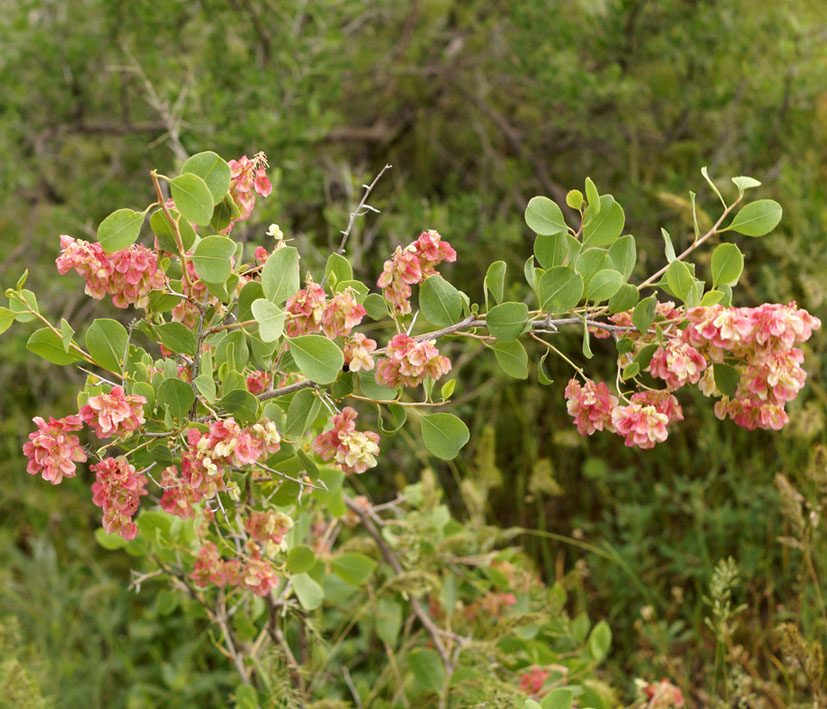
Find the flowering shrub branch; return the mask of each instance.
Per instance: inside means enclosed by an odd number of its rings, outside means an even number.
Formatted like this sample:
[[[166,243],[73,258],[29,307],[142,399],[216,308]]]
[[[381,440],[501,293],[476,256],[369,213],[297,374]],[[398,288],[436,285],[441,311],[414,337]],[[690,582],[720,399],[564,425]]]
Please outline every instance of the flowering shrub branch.
[[[508,377],[528,378],[529,353],[521,340],[540,345],[537,379],[547,385],[546,357],[560,357],[574,372],[563,393],[579,434],[616,433],[628,446],[646,450],[668,439],[669,427],[685,418],[676,394],[690,385],[715,398],[714,414],[745,428],[779,429],[788,421],[785,407],[805,384],[803,344],[822,323],[793,303],[734,308],[732,296],[745,264],[736,243],[721,241],[711,255],[711,288],[688,259],[696,249],[728,231],[758,237],[777,227],[782,208],[770,199],[741,204],[757,180],[733,177],[738,194],[709,230],[678,255],[664,230],[666,265],[635,285],[636,241],[624,233],[625,213],[611,195],[600,195],[591,180],[566,196],[580,223],[570,227],[557,204],[542,196],[530,200],[524,218],[537,239],[522,272],[527,286],[517,300],[505,299],[520,288],[507,282],[505,261],[492,262],[482,282],[483,302],[475,302],[439,272],[462,255],[435,230],[428,230],[387,258],[374,290],[357,279],[344,253],[355,219],[376,210],[366,202],[386,167],[368,184],[319,280],[301,269],[300,253],[274,224],[252,255],[233,239],[233,225],[250,217],[258,198],[271,192],[264,154],[227,161],[207,151],[189,158],[176,178],[150,173],[155,199],[142,212],[120,208],[101,223],[94,243],[61,235],[57,269],[84,278],[86,295],[137,313],[128,330],[116,319],[98,318],[86,327],[82,349],[69,322],[51,323],[22,279],[6,292],[10,307],[0,309],[0,332],[15,322],[44,324],[29,337],[28,350],[59,366],[78,365],[88,374],[74,413],[38,424],[24,447],[29,471],[54,485],[77,474],[77,465],[91,459],[93,503],[102,509],[101,544],[148,558],[147,579],[166,575],[207,609],[243,682],[239,697],[268,681],[257,664],[268,641],[282,653],[301,703],[312,696],[314,659],[301,642],[304,618],[337,599],[333,575],[381,613],[373,629],[389,654],[398,649],[415,680],[414,694],[434,693],[440,703],[466,681],[478,634],[494,632],[490,623],[536,612],[539,635],[546,612],[569,624],[560,603],[551,611],[539,580],[516,570],[514,550],[491,558],[503,570],[487,575],[452,551],[450,514],[421,484],[387,507],[346,492],[347,481],[377,467],[383,445],[415,415],[425,450],[439,459],[454,459],[471,437],[467,426],[451,412],[422,413],[449,404],[457,385],[444,339],[463,335],[490,352]],[[612,635],[600,623],[589,633],[572,631],[586,647],[565,649],[548,638],[548,670],[522,649],[496,670],[498,691],[539,697],[586,691],[579,682],[605,658]],[[591,338],[613,340],[617,351],[614,387],[591,379],[557,338],[569,326],[582,330],[582,359],[592,359]],[[360,551],[333,550],[338,534],[359,523],[368,534]],[[669,682],[643,688],[647,697],[675,695]],[[378,322],[377,341],[358,330],[366,318]],[[423,554],[423,540],[435,534],[446,546]],[[103,442],[97,451],[81,447],[82,434]],[[413,615],[401,644],[403,607]],[[424,628],[428,643],[417,642],[414,627]],[[344,401],[378,411],[375,419]],[[371,590],[368,580],[385,576],[384,585]],[[579,656],[578,669],[564,663]]]

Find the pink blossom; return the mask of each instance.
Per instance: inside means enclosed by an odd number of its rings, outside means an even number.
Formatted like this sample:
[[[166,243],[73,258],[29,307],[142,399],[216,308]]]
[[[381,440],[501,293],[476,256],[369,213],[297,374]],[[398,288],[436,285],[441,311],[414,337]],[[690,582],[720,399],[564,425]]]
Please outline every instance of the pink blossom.
[[[418,386],[429,375],[434,381],[451,371],[451,363],[448,358],[440,355],[435,345],[435,340],[418,341],[403,332],[393,337],[386,348],[386,359],[381,361],[377,367],[376,382],[390,388]]]
[[[261,450],[269,455],[271,455],[279,451],[281,438],[277,429],[275,423],[266,418],[262,418],[250,428],[248,430],[250,434],[255,440],[259,442]]]
[[[650,406],[654,407],[657,412],[666,416],[668,420],[667,425],[684,420],[683,411],[676,397],[670,392],[666,390],[656,391],[647,390],[649,391],[637,392],[631,396],[631,402],[645,407]]]
[[[629,447],[637,446],[643,449],[649,449],[654,447],[656,443],[665,441],[668,435],[666,427],[669,422],[668,415],[658,412],[655,406],[633,402],[629,405],[615,408],[612,413],[612,422],[618,434],[625,437],[625,445]]]
[[[253,511],[245,522],[245,529],[255,542],[272,545],[274,550],[285,551],[287,543],[286,535],[293,526],[293,520],[284,513],[270,509],[265,511]]]
[[[246,379],[246,387],[249,392],[255,395],[261,394],[267,390],[271,384],[272,378],[270,374],[266,372],[257,370],[248,375]]]
[[[93,503],[103,509],[102,525],[105,531],[111,534],[116,533],[129,541],[137,536],[137,527],[132,521],[140,502],[140,497],[147,494],[145,488],[148,479],[143,475],[137,473],[135,468],[123,456],[116,458],[104,458],[97,464],[90,467],[96,474],[96,482],[92,485]]]
[[[252,590],[255,595],[262,596],[268,595],[270,591],[278,585],[279,580],[274,569],[267,561],[262,558],[260,553],[257,549],[253,549],[244,564],[241,576],[244,586]]]
[[[536,666],[533,666],[530,672],[522,674],[520,678],[520,690],[528,694],[537,695],[541,691],[546,679],[550,676],[550,672],[542,670]]]
[[[59,484],[65,477],[76,477],[76,463],[86,461],[87,457],[80,445],[78,437],[68,432],[81,430],[83,423],[77,415],[71,415],[57,420],[50,416],[48,424],[41,416],[33,419],[39,429],[29,434],[29,441],[24,444],[23,453],[28,457],[27,472],[33,475],[41,472],[44,479],[55,485]]]
[[[327,304],[322,314],[322,327],[327,338],[345,337],[349,335],[354,327],[358,325],[366,313],[365,308],[357,302],[352,289],[349,288],[336,294]]]
[[[238,207],[241,214],[225,232],[230,232],[235,221],[243,221],[250,217],[256,202],[256,194],[263,197],[269,196],[272,191],[272,187],[266,175],[267,160],[264,153],[258,152],[251,161],[246,155],[236,160],[229,160],[228,164],[231,170],[231,178],[229,192],[232,198]]]
[[[643,692],[648,702],[646,706],[649,709],[679,709],[683,707],[685,703],[681,690],[666,678],[664,678],[658,682],[646,684],[642,681],[638,680],[643,684]]]
[[[256,264],[260,265],[264,263],[268,259],[270,254],[264,246],[257,246],[254,251],[254,256]]]
[[[145,397],[138,395],[124,395],[124,389],[120,386],[114,386],[109,393],[90,397],[85,405],[79,411],[80,418],[88,425],[94,429],[96,436],[100,439],[125,436],[138,429],[145,421],[142,405],[148,403]]]
[[[582,388],[577,378],[572,378],[567,385],[565,392],[568,413],[572,416],[577,427],[578,432],[582,435],[590,435],[599,430],[615,431],[612,422],[612,410],[618,405],[618,398],[610,394],[606,384],[602,382],[598,384],[588,378]]]
[[[358,414],[352,407],[345,407],[340,414],[333,417],[333,429],[317,436],[312,443],[313,449],[323,460],[328,461],[334,459],[345,473],[363,473],[377,464],[376,456],[379,452],[379,436],[374,431],[362,432],[356,430],[355,420]]]
[[[195,513],[193,505],[201,500],[201,494],[188,485],[178,473],[177,467],[173,465],[164,469],[161,476],[161,485],[165,490],[161,500],[161,506],[167,512],[183,519],[188,519],[194,517]]]
[[[702,372],[706,367],[706,361],[700,353],[692,346],[676,338],[672,338],[656,350],[649,365],[649,371],[653,376],[664,380],[670,388],[675,389],[682,387],[688,382],[694,384],[698,382]]]
[[[435,267],[444,261],[451,262],[456,262],[456,252],[448,242],[443,241],[441,236],[436,230],[430,230],[421,233],[413,245],[416,253],[419,258],[423,279],[426,277],[435,273]]]
[[[221,587],[228,585],[234,586],[239,584],[241,573],[240,563],[235,559],[228,561],[223,560],[219,554],[217,547],[214,542],[206,542],[199,550],[196,560],[195,567],[190,577],[198,587],[205,587],[211,584]]]
[[[285,330],[288,336],[292,337],[319,332],[322,328],[322,318],[325,310],[326,298],[324,290],[320,285],[313,282],[308,273],[305,289],[300,290],[287,300],[286,307],[288,318]]]
[[[385,261],[383,271],[377,282],[377,286],[384,289],[385,298],[393,307],[398,314],[403,315],[410,313],[411,309],[409,301],[411,294],[411,285],[420,283],[423,279],[421,265],[415,247],[412,245],[404,249],[398,246],[391,259]]]
[[[374,369],[375,363],[371,353],[376,349],[377,345],[376,341],[366,337],[363,333],[355,333],[346,339],[343,345],[343,350],[345,362],[351,372],[366,371]]]
[[[164,288],[167,283],[166,275],[158,268],[157,252],[135,243],[126,249],[107,254],[98,243],[91,243],[64,235],[60,235],[62,252],[56,260],[59,273],[64,274],[72,268],[87,281],[85,291],[91,298],[102,299],[107,293],[113,296],[112,301],[116,307],[125,308],[131,304],[139,308],[147,308],[151,290]]]

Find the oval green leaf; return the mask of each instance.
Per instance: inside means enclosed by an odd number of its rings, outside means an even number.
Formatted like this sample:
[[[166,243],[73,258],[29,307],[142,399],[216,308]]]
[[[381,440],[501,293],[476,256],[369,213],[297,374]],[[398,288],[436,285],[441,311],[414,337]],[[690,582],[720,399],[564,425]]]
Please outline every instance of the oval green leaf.
[[[259,325],[259,334],[263,342],[275,342],[282,336],[286,314],[287,313],[274,303],[265,298],[260,298],[252,303],[251,310],[253,316]]]
[[[755,237],[764,236],[773,230],[779,223],[783,214],[782,206],[770,198],[750,203],[741,209],[727,228],[748,236]]]
[[[316,335],[306,335],[289,339],[290,351],[296,364],[301,372],[315,383],[325,385],[334,382],[341,371],[344,364],[344,357],[340,348],[332,341],[322,336]]]
[[[744,258],[740,250],[735,244],[729,243],[722,243],[717,246],[712,255],[711,262],[711,268],[714,286],[721,284],[733,286],[737,283],[743,270],[744,264]]]
[[[486,323],[490,332],[498,341],[509,341],[517,339],[523,331],[528,319],[528,308],[526,304],[515,302],[507,302],[496,306],[489,311],[486,317]]]
[[[294,247],[283,247],[273,252],[268,258],[261,272],[261,282],[265,297],[278,305],[284,304],[288,298],[296,293],[299,289],[300,275],[298,250]]]
[[[170,414],[175,418],[180,419],[184,419],[190,410],[195,399],[194,393],[190,385],[180,379],[174,378],[168,378],[161,382],[156,393],[156,402],[160,405],[168,405]]]
[[[198,274],[205,283],[221,284],[225,282],[230,275],[232,270],[231,257],[235,254],[236,246],[232,239],[222,236],[209,236],[202,239],[198,244],[191,258]]]
[[[539,280],[537,290],[542,310],[551,313],[563,313],[569,311],[579,303],[583,293],[583,278],[568,266],[559,266],[546,271]]]
[[[525,220],[528,226],[537,234],[549,235],[562,231],[567,231],[567,226],[560,208],[556,203],[547,197],[541,196],[535,196],[529,202],[525,211]]]
[[[419,304],[423,314],[427,320],[438,327],[447,327],[458,322],[462,313],[462,297],[457,289],[438,274],[428,277],[420,287]]]
[[[214,203],[212,193],[206,182],[200,176],[190,173],[185,173],[171,180],[170,185],[171,193],[176,208],[184,218],[198,225],[203,226],[209,225],[213,212]]]
[[[50,329],[45,327],[35,331],[28,340],[26,346],[29,351],[54,364],[61,365],[65,365],[84,360],[74,352],[65,350],[63,344],[61,337],[56,334]]]
[[[189,158],[182,167],[181,173],[191,173],[201,178],[207,186],[212,196],[213,204],[220,202],[228,192],[230,184],[231,172],[229,164],[213,151],[204,151]]]
[[[106,217],[99,226],[97,232],[97,238],[105,252],[119,251],[127,248],[135,242],[139,235],[145,213],[137,212],[130,209],[119,209]]]
[[[123,325],[117,321],[110,319],[97,319],[90,325],[85,337],[85,342],[87,350],[97,365],[112,372],[121,372],[121,364],[126,352],[128,336],[127,332]]]
[[[428,451],[438,458],[445,460],[453,460],[470,439],[470,432],[464,422],[452,414],[446,413],[436,413],[438,414],[422,415],[421,420],[421,432],[424,444]]]

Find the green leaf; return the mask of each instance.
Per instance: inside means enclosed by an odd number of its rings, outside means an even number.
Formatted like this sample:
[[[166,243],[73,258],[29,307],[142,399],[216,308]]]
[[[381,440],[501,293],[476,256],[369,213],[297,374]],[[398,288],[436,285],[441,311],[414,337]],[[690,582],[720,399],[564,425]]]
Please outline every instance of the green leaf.
[[[545,370],[545,361],[548,356],[550,351],[547,350],[541,357],[538,363],[538,381],[540,384],[545,386],[553,384],[553,380],[549,377]]]
[[[599,214],[601,208],[600,195],[594,183],[590,177],[586,177],[585,182],[585,189],[586,199],[589,206],[594,205],[594,214]]]
[[[591,632],[587,643],[589,652],[594,660],[601,663],[607,656],[611,645],[612,637],[612,633],[610,628],[606,621],[600,621],[594,627]]]
[[[459,321],[462,313],[462,298],[458,290],[439,275],[429,276],[420,286],[419,303],[422,312],[429,322],[438,327],[446,327],[454,324]]]
[[[312,389],[304,389],[295,393],[288,407],[284,432],[287,437],[293,439],[301,437],[310,427],[316,419],[322,404],[321,400]]]
[[[343,256],[337,253],[331,253],[328,258],[325,270],[325,276],[328,282],[332,284],[353,279],[353,271],[350,262]]]
[[[739,176],[731,178],[733,182],[739,190],[739,196],[744,194],[746,190],[760,186],[761,182],[749,176]]]
[[[258,417],[258,399],[251,393],[245,389],[233,389],[224,395],[218,402],[218,406],[232,414],[240,421],[244,423],[253,423]]]
[[[274,303],[265,298],[260,298],[252,303],[251,310],[253,316],[259,325],[259,334],[262,341],[267,342],[276,342],[282,335],[286,316],[286,312]]]
[[[677,260],[670,263],[666,271],[666,279],[668,287],[674,295],[684,301],[686,301],[693,286],[694,280],[690,271],[686,264]]]
[[[324,592],[321,586],[305,572],[292,576],[292,585],[301,606],[307,610],[313,610],[319,607],[324,599]]]
[[[206,182],[200,177],[191,173],[185,173],[169,181],[171,194],[174,201],[176,210],[181,214],[183,218],[200,226],[209,225],[213,212],[214,202],[212,193]]]
[[[163,209],[159,209],[151,215],[149,222],[150,227],[153,232],[158,238],[159,245],[162,249],[172,253],[177,253],[178,248],[173,229]],[[189,221],[180,217],[177,211],[170,210],[171,217],[177,220],[178,227],[182,242],[185,251],[189,251],[195,240],[196,234]]]
[[[379,598],[374,616],[377,636],[385,643],[393,648],[395,647],[402,624],[402,605],[394,599],[384,596]]]
[[[610,269],[602,269],[595,274],[589,281],[586,291],[586,299],[596,303],[601,302],[610,298],[619,290],[624,283],[623,275],[618,271]]]
[[[385,299],[382,295],[375,293],[371,293],[367,295],[363,304],[367,314],[372,320],[381,320],[388,317],[389,313]]]
[[[408,666],[413,674],[420,692],[433,692],[438,693],[442,690],[445,680],[445,670],[439,657],[435,651],[427,648],[417,648],[408,654]]]
[[[490,292],[496,302],[501,303],[504,297],[504,284],[506,271],[507,267],[505,261],[494,261],[488,268],[484,281],[484,287],[486,291]],[[486,294],[486,304],[487,302],[487,293]]]
[[[213,204],[219,203],[229,191],[231,176],[231,170],[227,162],[214,152],[210,151],[205,151],[192,156],[186,160],[181,170],[182,173],[191,173],[201,178],[207,186],[211,194]]]
[[[61,318],[60,333],[61,331],[61,340],[64,351],[68,353],[73,340],[74,330],[65,318]]]
[[[651,326],[655,319],[657,301],[654,295],[641,300],[635,307],[632,316],[632,322],[640,333],[645,334]]]
[[[87,331],[85,338],[86,349],[92,357],[96,364],[102,368],[114,372],[121,372],[121,364],[126,352],[128,336],[126,329],[117,321],[110,319],[95,319]]]
[[[574,696],[572,690],[565,688],[557,688],[550,691],[543,699],[541,703],[541,709],[571,709]]]
[[[146,212],[138,212],[126,208],[117,210],[106,217],[100,224],[97,231],[97,238],[105,252],[119,251],[128,248],[137,240]]]
[[[542,311],[553,313],[564,313],[572,309],[579,303],[583,293],[583,278],[568,266],[558,266],[545,272],[538,282],[537,289]]]
[[[557,204],[547,197],[541,196],[535,196],[529,202],[525,211],[525,220],[528,226],[537,234],[553,234],[562,231],[567,231],[568,227],[564,219],[562,212]]]
[[[656,343],[650,343],[643,346],[634,357],[633,362],[638,364],[641,370],[645,370],[649,365],[654,354],[660,346]]]
[[[436,413],[438,414],[422,415],[421,420],[421,432],[424,444],[428,451],[438,458],[445,460],[453,460],[470,439],[470,432],[462,420],[452,414],[446,413]]]
[[[259,709],[260,705],[258,695],[256,689],[250,685],[239,684],[235,689],[235,709]]]
[[[640,373],[640,363],[634,361],[625,366],[622,372],[621,377],[624,382],[636,376]]]
[[[216,397],[217,395],[215,382],[212,376],[207,374],[202,374],[195,378],[194,382],[200,394],[211,405],[215,403]]]
[[[228,228],[232,221],[232,217],[231,210],[226,201],[222,200],[215,205],[210,222],[210,226],[217,232],[222,232]]]
[[[665,253],[667,263],[671,263],[676,260],[676,253],[669,232],[665,229],[661,227],[661,233],[664,241]]]
[[[590,203],[584,214],[583,241],[583,248],[590,247],[605,247],[610,245],[621,235],[625,222],[625,215],[622,208],[611,195],[602,195],[599,200],[599,209]]]
[[[607,250],[598,248],[590,248],[580,253],[574,264],[575,271],[580,274],[585,284],[596,273],[605,267],[608,259],[608,254]]]
[[[746,205],[739,211],[728,227],[721,231],[732,230],[747,236],[756,237],[765,235],[773,230],[781,220],[783,212],[781,205],[773,200],[763,199]]]
[[[630,310],[637,304],[639,297],[639,292],[635,286],[625,283],[620,288],[608,301],[609,312],[613,314]]]
[[[519,379],[525,379],[528,377],[527,362],[527,354],[523,345],[518,341],[512,341],[508,342],[497,342],[489,346],[494,352],[498,363],[505,373],[514,378]]]
[[[633,272],[636,261],[636,245],[634,237],[628,233],[614,242],[608,249],[608,266],[618,271],[623,275],[624,281],[627,281]]]
[[[340,348],[332,341],[322,336],[316,335],[306,335],[289,339],[290,351],[296,364],[301,372],[313,382],[319,384],[330,384],[335,381],[341,371],[344,364],[344,357]]]
[[[357,586],[367,583],[377,565],[376,561],[360,553],[345,553],[331,559],[331,567],[334,573],[347,583]]]
[[[590,347],[590,335],[588,326],[585,318],[583,318],[583,329],[582,350],[583,354],[587,359],[591,359],[593,357],[593,353]]]
[[[744,259],[740,250],[735,244],[727,243],[722,243],[717,246],[712,255],[711,262],[711,266],[713,281],[713,286],[720,284],[726,284],[732,286],[736,284],[743,270],[744,264]]]
[[[728,397],[732,397],[736,395],[740,379],[740,373],[735,367],[721,363],[717,363],[713,365],[713,375],[716,386],[721,393]]]
[[[115,550],[123,548],[128,542],[119,535],[106,533],[104,529],[100,528],[94,531],[94,536],[99,545],[108,550]]]
[[[693,217],[693,222],[694,234],[696,239],[699,237],[700,233],[697,216],[696,197],[696,193],[692,191],[689,192],[692,213]]]
[[[194,393],[190,385],[180,379],[174,378],[169,378],[162,381],[157,389],[156,396],[156,400],[159,405],[168,405],[170,414],[175,418],[181,420],[185,418],[190,410],[195,399]]]
[[[182,353],[190,356],[194,356],[196,351],[196,335],[190,328],[179,322],[170,322],[156,327],[164,347],[174,352]]]
[[[576,189],[572,189],[567,193],[566,198],[566,204],[571,208],[579,211],[582,206],[584,199],[583,193]]]
[[[580,249],[580,242],[567,232],[560,232],[550,235],[538,235],[534,243],[534,254],[538,263],[544,268],[550,268],[563,265],[572,261]]]
[[[316,556],[312,549],[306,545],[299,545],[290,549],[287,554],[286,561],[286,567],[288,571],[293,574],[305,573],[313,567],[316,561]]]
[[[294,247],[283,247],[273,252],[266,261],[261,273],[261,282],[265,297],[278,305],[283,305],[287,299],[296,293],[299,289],[300,275],[298,250]]]
[[[200,240],[191,258],[198,274],[205,283],[221,284],[227,280],[231,273],[232,267],[231,258],[234,254],[236,249],[236,243],[227,237],[215,235],[206,237]]]
[[[709,307],[721,303],[725,297],[725,293],[719,290],[711,290],[704,294],[700,302],[700,306]]]
[[[35,331],[29,338],[26,345],[27,349],[31,352],[54,364],[61,365],[67,365],[84,359],[72,351],[67,351],[64,347],[60,336],[54,333],[51,329],[45,327]]]
[[[27,289],[22,289],[17,293],[7,289],[6,294],[9,299],[9,309],[15,313],[15,318],[17,322],[29,322],[34,320],[36,316],[29,310],[29,306],[35,313],[39,313],[39,309],[36,296],[33,292]]]
[[[0,334],[8,330],[18,314],[16,312],[8,308],[0,307]]]
[[[489,311],[486,317],[486,324],[491,334],[500,341],[510,341],[518,338],[523,331],[528,319],[528,307],[524,303],[508,302],[496,306]]]
[[[378,422],[381,433],[387,435],[393,435],[400,430],[407,420],[407,414],[406,407],[395,403],[388,403],[387,406],[391,419],[391,426],[385,426],[381,406],[377,405],[378,413]],[[451,380],[443,386],[443,391],[452,381],[455,385],[455,380]],[[446,397],[443,392],[442,398],[445,399]]]
[[[714,192],[718,197],[722,204],[725,210],[727,207],[726,202],[718,189],[712,180],[709,176],[707,167],[701,167],[701,173]]]

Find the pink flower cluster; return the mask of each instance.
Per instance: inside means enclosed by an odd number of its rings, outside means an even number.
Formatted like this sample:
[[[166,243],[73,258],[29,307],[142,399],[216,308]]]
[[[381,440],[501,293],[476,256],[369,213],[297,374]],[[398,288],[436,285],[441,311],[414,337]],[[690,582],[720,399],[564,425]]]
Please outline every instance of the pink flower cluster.
[[[335,460],[345,473],[363,473],[377,464],[376,456],[379,452],[379,435],[373,431],[363,432],[356,430],[355,420],[358,414],[352,407],[345,407],[340,414],[333,417],[333,429],[317,436],[312,443],[313,449],[324,461]]]
[[[248,375],[246,379],[246,387],[249,392],[255,395],[261,394],[269,388],[273,377],[267,372],[257,370]]]
[[[148,479],[140,473],[123,457],[105,458],[91,468],[96,474],[96,482],[92,485],[93,503],[104,510],[102,524],[105,531],[110,534],[118,534],[126,540],[134,539],[137,534],[137,527],[132,521],[140,502],[140,497],[147,494],[145,487]]]
[[[29,434],[29,442],[24,443],[23,452],[28,457],[27,472],[33,475],[41,473],[44,479],[55,485],[59,484],[64,477],[71,478],[76,476],[76,463],[86,461],[87,457],[79,443],[79,438],[69,432],[81,430],[83,423],[77,415],[71,415],[57,420],[50,417],[48,424],[41,416],[33,419],[39,429]]]
[[[343,351],[345,362],[350,372],[367,371],[374,369],[375,363],[372,354],[375,350],[377,346],[376,341],[367,337],[362,333],[355,333],[346,339],[343,345]]]
[[[385,298],[399,315],[404,315],[412,312],[409,300],[411,294],[411,286],[420,284],[429,276],[436,273],[436,266],[445,261],[452,262],[456,261],[456,252],[448,242],[443,241],[439,233],[433,229],[420,234],[417,240],[404,248],[398,247],[390,259],[385,261],[383,271],[377,282],[377,286],[384,289]]]
[[[689,325],[682,333],[683,340],[699,350],[712,363],[722,363],[725,359],[736,368],[740,376],[738,387],[734,397],[723,396],[715,405],[716,416],[721,419],[730,418],[738,425],[751,430],[758,428],[779,430],[789,421],[784,405],[795,398],[805,382],[806,373],[801,367],[804,353],[793,345],[806,341],[822,325],[819,319],[792,304],[764,304],[756,308],[724,308],[720,306],[691,308],[688,312]],[[710,371],[701,381],[700,388],[706,395],[721,395],[714,382],[714,376]]]
[[[202,495],[185,482],[178,472],[177,467],[173,465],[166,468],[162,472],[160,484],[165,490],[161,500],[161,506],[168,513],[184,519],[194,518],[195,514],[193,505],[201,500]]]
[[[124,436],[138,429],[145,421],[142,405],[148,403],[145,397],[138,395],[125,395],[123,387],[115,385],[108,393],[90,397],[87,402],[79,411],[80,418],[95,431],[96,436],[100,439]]]
[[[197,586],[202,588],[212,584],[219,587],[243,585],[253,591],[254,595],[265,596],[278,584],[278,578],[274,569],[261,555],[260,551],[253,545],[248,545],[248,555],[243,564],[237,559],[223,560],[214,542],[206,542],[198,552],[194,569],[190,576]]]
[[[222,559],[214,542],[205,542],[198,552],[194,569],[189,576],[198,587],[205,587],[211,584],[222,588],[227,585],[234,586],[238,585],[241,574],[241,563],[236,559],[226,561]]]
[[[149,294],[152,290],[165,288],[167,280],[163,272],[158,268],[157,253],[139,244],[133,244],[127,249],[107,254],[99,243],[92,243],[61,234],[60,239],[62,251],[56,262],[59,273],[64,274],[73,268],[86,282],[85,293],[91,297],[100,300],[110,293],[114,306],[125,309],[131,304],[139,308],[145,308],[149,301]]]
[[[353,291],[349,288],[336,294],[328,301],[324,289],[308,275],[305,288],[289,298],[286,304],[286,310],[290,317],[286,326],[287,335],[293,337],[323,331],[328,338],[347,337],[354,327],[358,325],[366,314],[365,308],[357,302]]]
[[[187,430],[188,449],[183,453],[181,472],[184,479],[200,497],[211,498],[218,492],[225,489],[224,471],[227,465],[240,467],[253,464],[265,455],[271,455],[280,449],[280,436],[273,422],[264,419],[248,428],[241,428],[233,418],[214,421],[206,434],[194,428]]]
[[[646,709],[680,709],[685,706],[685,700],[679,687],[675,685],[667,678],[662,678],[658,683],[648,683],[644,680],[637,679],[635,682],[646,703],[645,705]]]
[[[273,510],[253,511],[245,522],[245,529],[253,540],[264,545],[269,555],[273,555],[278,551],[286,551],[286,535],[293,526],[293,520],[284,513]]]
[[[245,154],[238,160],[229,160],[228,164],[231,170],[231,179],[229,193],[241,212],[240,217],[236,221],[242,221],[249,218],[254,208],[256,201],[256,194],[263,197],[270,196],[272,189],[271,183],[266,175],[267,161],[264,153],[258,152],[251,161]],[[233,228],[231,224],[227,231],[228,232]]]
[[[541,691],[546,680],[550,676],[550,672],[542,670],[538,666],[533,666],[530,672],[525,673],[520,676],[520,690],[531,695],[538,695]]]
[[[676,398],[668,390],[633,393],[629,405],[620,406],[617,397],[611,395],[605,383],[596,383],[588,378],[583,386],[573,377],[566,387],[567,410],[572,417],[581,435],[590,435],[598,430],[607,430],[623,436],[628,447],[637,446],[643,449],[653,448],[656,443],[664,441],[668,437],[667,427],[670,423],[683,420],[683,412]]]
[[[618,398],[610,394],[606,384],[602,382],[596,383],[588,378],[582,387],[576,378],[571,378],[565,390],[565,397],[567,401],[567,410],[574,420],[578,431],[582,435],[590,435],[599,430],[615,431],[612,421],[612,411],[618,406]]]
[[[435,345],[435,340],[419,341],[403,333],[394,336],[386,348],[386,358],[377,365],[376,382],[390,388],[403,387],[416,387],[428,376],[435,380],[451,371],[451,362],[447,357],[440,355]]]

